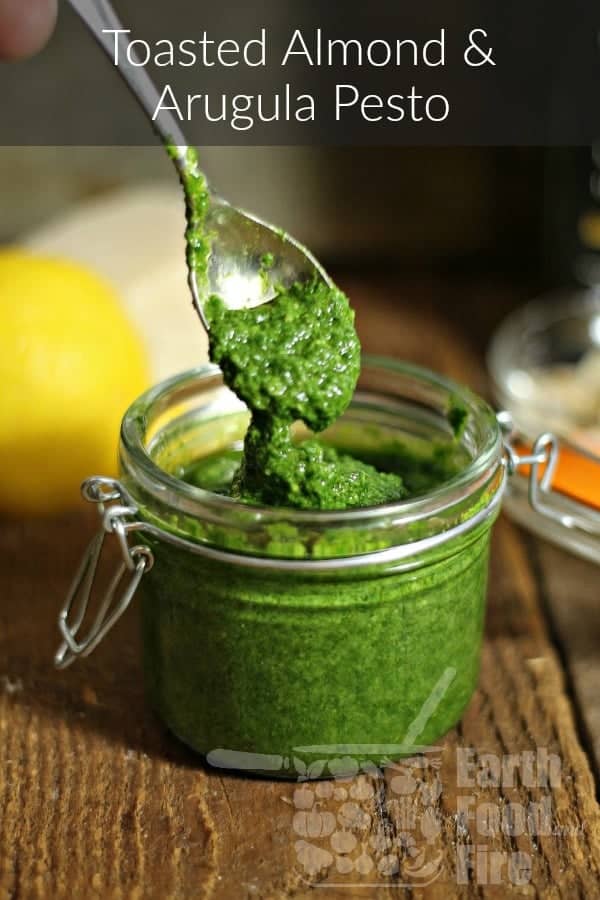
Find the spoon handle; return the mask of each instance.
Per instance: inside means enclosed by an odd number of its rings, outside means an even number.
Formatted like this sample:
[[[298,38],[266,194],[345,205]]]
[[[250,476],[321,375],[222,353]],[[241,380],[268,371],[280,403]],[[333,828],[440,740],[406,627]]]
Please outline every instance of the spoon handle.
[[[118,17],[109,0],[69,0],[70,4],[86,25],[98,43],[114,63],[115,57],[115,40],[119,59],[118,71],[146,113],[154,129],[165,144],[174,144],[179,151],[174,161],[178,169],[182,170],[185,165],[185,153],[187,142],[176,119],[169,110],[162,110],[155,116],[160,99],[160,94],[144,67],[133,65],[129,60],[136,55],[131,51],[127,52],[130,42],[129,35],[122,33],[117,35],[105,33],[124,30]]]
[[[165,146],[174,146],[177,150],[171,157],[185,189],[185,176],[197,172],[195,165],[191,166],[187,152],[188,144],[175,117],[167,110],[162,110],[155,116],[160,99],[158,90],[143,66],[133,65],[129,60],[136,55],[128,50],[130,42],[128,34],[122,33],[117,35],[105,33],[124,30],[109,0],[68,0],[71,6],[81,18],[101,47],[114,62],[115,58],[115,39],[119,55],[117,70],[146,113],[155,131]],[[196,274],[188,259],[188,282],[194,307],[201,320],[204,327],[208,333],[208,324],[201,303]]]

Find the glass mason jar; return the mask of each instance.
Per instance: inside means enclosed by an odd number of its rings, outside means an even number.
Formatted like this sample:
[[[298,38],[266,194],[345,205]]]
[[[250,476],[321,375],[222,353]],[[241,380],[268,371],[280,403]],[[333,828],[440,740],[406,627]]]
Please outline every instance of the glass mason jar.
[[[88,598],[78,606],[73,627],[66,625],[80,594],[88,594],[103,538],[94,541],[62,615],[63,644],[56,663],[64,667],[77,655],[91,652],[140,587],[145,678],[150,702],[173,733],[215,765],[279,776],[322,775],[369,761],[380,764],[430,745],[458,721],[476,686],[485,603],[490,533],[506,482],[502,438],[493,410],[465,388],[422,369],[386,359],[366,357],[350,409],[324,435],[334,446],[369,455],[385,447],[387,458],[418,452],[421,466],[434,472],[442,455],[460,460],[456,474],[426,494],[384,506],[338,511],[314,511],[253,507],[181,480],[191,462],[241,444],[249,413],[223,382],[219,369],[208,365],[169,380],[145,393],[126,413],[121,430],[119,482],[98,478],[86,482],[84,495],[101,504],[105,532],[118,536],[125,561],[85,640],[77,641]],[[448,423],[447,408],[458,401],[469,411],[466,428],[457,442]]]

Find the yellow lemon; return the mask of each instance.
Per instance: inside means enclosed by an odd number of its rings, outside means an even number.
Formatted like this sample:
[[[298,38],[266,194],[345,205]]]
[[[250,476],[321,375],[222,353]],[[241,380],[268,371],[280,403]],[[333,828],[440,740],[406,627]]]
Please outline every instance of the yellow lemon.
[[[0,250],[0,510],[16,513],[39,513],[57,511],[77,504],[80,482],[90,474],[115,474],[120,420],[128,405],[149,383],[148,367],[144,345],[126,316],[112,288],[88,269],[66,261],[38,256],[16,249]]]

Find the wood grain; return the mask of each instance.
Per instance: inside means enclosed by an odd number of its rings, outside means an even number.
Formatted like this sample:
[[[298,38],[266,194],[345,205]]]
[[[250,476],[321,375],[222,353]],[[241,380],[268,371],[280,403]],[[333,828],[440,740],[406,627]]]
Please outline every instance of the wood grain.
[[[45,522],[2,522],[0,528],[0,897],[11,898],[262,898],[307,898],[323,885],[325,898],[364,896],[421,898],[534,896],[554,898],[600,897],[600,817],[591,770],[579,733],[580,715],[570,684],[587,678],[584,671],[565,671],[546,619],[548,596],[580,596],[580,584],[598,574],[591,566],[543,547],[501,518],[493,542],[489,605],[479,687],[460,725],[426,755],[340,781],[302,784],[245,778],[209,770],[162,728],[143,700],[136,603],[91,658],[60,674],[50,664],[57,642],[55,619],[81,550],[97,523],[84,512]],[[415,312],[389,302],[393,290],[382,287],[367,297],[363,284],[353,284],[361,332],[370,349],[414,359],[476,384],[481,377],[476,356],[447,322],[434,318],[431,294]],[[467,752],[471,764],[485,772],[510,754],[521,763],[519,778],[505,775],[500,784],[472,785],[458,763]],[[550,818],[540,835],[532,833],[532,821],[519,830],[518,811],[543,802]],[[531,879],[511,887],[506,862],[520,852],[531,862]],[[462,871],[460,863],[470,845],[479,869]],[[547,753],[546,766],[527,768],[537,753]],[[566,646],[574,632],[561,626]],[[503,863],[495,884],[492,864]],[[543,781],[549,764],[553,784]],[[425,884],[426,865],[430,866],[431,884]]]
[[[591,755],[596,779],[600,772],[600,569],[572,557],[563,550],[544,541],[531,541],[531,554],[554,639],[557,645],[580,712],[585,744]]]

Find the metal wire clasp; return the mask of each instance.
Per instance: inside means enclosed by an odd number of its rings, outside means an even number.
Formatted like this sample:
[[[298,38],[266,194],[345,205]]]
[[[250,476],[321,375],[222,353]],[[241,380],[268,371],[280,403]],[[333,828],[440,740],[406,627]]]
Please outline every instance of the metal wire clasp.
[[[584,504],[559,495],[551,489],[560,451],[558,437],[550,432],[542,433],[534,442],[531,453],[521,454],[514,448],[513,441],[515,430],[510,412],[502,411],[496,415],[502,432],[505,454],[505,464],[509,475],[514,474],[519,467],[530,466],[528,481],[528,496],[531,507],[540,514],[570,529],[580,529],[590,535],[600,535],[600,516]]]
[[[58,624],[63,640],[55,656],[55,666],[60,669],[66,668],[77,658],[89,655],[123,614],[131,601],[143,576],[153,566],[154,558],[149,546],[138,544],[130,547],[127,535],[140,524],[131,518],[137,514],[137,510],[126,490],[117,480],[98,476],[87,479],[82,486],[82,494],[85,499],[98,505],[98,511],[102,519],[102,526],[87,547],[58,618]],[[106,535],[114,535],[119,542],[122,559],[104,594],[92,623],[84,637],[80,634],[89,604]]]

